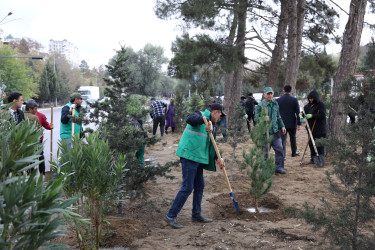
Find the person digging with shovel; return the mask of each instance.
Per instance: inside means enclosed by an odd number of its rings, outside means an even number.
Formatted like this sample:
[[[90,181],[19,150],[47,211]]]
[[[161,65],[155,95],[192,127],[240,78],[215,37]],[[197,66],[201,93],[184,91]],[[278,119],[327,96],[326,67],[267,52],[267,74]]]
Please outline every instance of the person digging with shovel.
[[[314,90],[309,93],[307,97],[309,102],[304,107],[304,111],[306,115],[307,121],[311,129],[314,125],[314,129],[311,131],[314,140],[326,137],[326,107],[324,103],[320,99],[318,92]],[[317,149],[319,157],[319,161],[321,162],[320,167],[324,167],[324,146],[318,146]],[[309,145],[311,156],[310,162],[307,164],[315,164],[313,158],[317,157],[312,140],[310,140]]]
[[[203,112],[197,111],[189,115],[186,120],[187,124],[179,143],[176,153],[180,158],[182,169],[182,185],[175,198],[173,203],[164,219],[168,224],[174,228],[180,228],[184,227],[177,222],[177,216],[193,190],[193,196],[192,219],[193,222],[205,223],[212,222],[212,220],[201,215],[201,205],[205,183],[204,184],[203,170],[216,171],[215,161],[216,159],[216,154],[215,149],[208,133],[216,134],[212,124],[217,122],[224,116],[222,104],[213,103]],[[203,115],[210,121],[209,126],[206,126],[203,119]],[[223,160],[217,164],[222,168],[224,167],[224,160]]]

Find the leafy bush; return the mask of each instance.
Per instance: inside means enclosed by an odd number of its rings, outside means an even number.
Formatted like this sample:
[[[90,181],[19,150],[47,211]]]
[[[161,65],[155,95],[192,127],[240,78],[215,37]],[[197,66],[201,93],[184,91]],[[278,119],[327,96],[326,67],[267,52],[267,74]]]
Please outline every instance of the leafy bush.
[[[30,176],[26,176],[26,171],[34,168],[38,169],[40,153],[43,145],[39,142],[42,133],[39,127],[34,123],[26,120],[17,125],[13,121],[8,114],[0,110],[0,149],[1,155],[0,162],[0,236],[0,249],[37,249],[43,246],[55,247],[58,246],[50,241],[64,234],[64,232],[61,227],[63,221],[61,217],[62,214],[68,217],[76,217],[68,208],[77,200],[77,197],[65,200],[62,199],[62,187],[64,182],[65,176],[52,180],[47,185],[43,181],[43,175],[36,179],[36,174],[37,170],[32,171]]]
[[[77,233],[80,239],[84,238],[90,241],[90,236],[94,235],[93,240],[95,247],[99,248],[102,227],[105,217],[105,212],[110,205],[112,205],[121,198],[120,190],[122,186],[121,181],[126,171],[125,166],[125,158],[121,157],[115,159],[107,141],[98,138],[97,132],[86,137],[87,143],[85,143],[76,136],[72,142],[72,147],[70,149],[67,141],[62,141],[58,144],[61,151],[60,164],[62,164],[60,170],[60,174],[64,173],[68,176],[64,188],[65,193],[70,196],[81,195],[83,196],[82,208],[80,212],[83,216],[88,216],[94,229],[90,229],[87,235],[82,235],[83,232],[78,230]],[[81,244],[88,244],[82,240]],[[85,213],[84,209],[88,210]]]

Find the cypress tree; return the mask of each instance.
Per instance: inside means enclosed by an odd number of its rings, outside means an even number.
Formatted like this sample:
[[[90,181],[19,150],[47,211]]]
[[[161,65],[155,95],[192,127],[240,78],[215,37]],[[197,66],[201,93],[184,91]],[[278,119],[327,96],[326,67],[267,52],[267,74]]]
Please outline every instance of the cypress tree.
[[[187,108],[185,104],[185,100],[181,92],[179,91],[177,91],[174,105],[175,105],[174,110],[175,108],[175,114],[174,121],[176,125],[176,128],[177,132],[182,132],[186,124],[185,121],[188,114],[187,113]]]
[[[90,113],[91,122],[98,124],[99,136],[108,141],[110,147],[116,154],[122,154],[126,156],[126,167],[128,170],[124,182],[126,190],[134,190],[141,189],[143,183],[158,176],[166,176],[171,164],[167,164],[163,166],[151,167],[144,167],[142,162],[137,158],[136,153],[143,149],[145,145],[151,145],[161,140],[154,136],[148,138],[146,133],[139,124],[145,122],[146,117],[150,111],[143,109],[141,103],[134,98],[133,95],[137,89],[137,84],[129,78],[130,70],[126,67],[130,57],[126,47],[122,47],[106,66],[108,78],[103,78],[108,87],[105,90],[105,96],[109,98],[102,102],[97,102],[92,105],[94,112]]]

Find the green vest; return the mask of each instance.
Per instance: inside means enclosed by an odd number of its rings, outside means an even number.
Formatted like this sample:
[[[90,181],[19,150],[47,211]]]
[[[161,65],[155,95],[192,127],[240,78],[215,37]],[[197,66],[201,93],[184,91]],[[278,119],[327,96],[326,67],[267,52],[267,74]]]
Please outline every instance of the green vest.
[[[206,125],[204,124],[196,126],[192,126],[187,124],[179,143],[176,153],[177,156],[197,162],[198,162],[204,165],[204,169],[212,171],[216,171],[215,160],[215,155],[216,153],[212,143],[209,135],[206,131]],[[211,113],[209,110],[205,110],[205,112],[200,112],[209,119]]]
[[[62,124],[64,123],[60,122],[60,138],[64,139],[68,139],[71,138],[72,134],[72,122],[70,118],[67,124]],[[78,134],[81,132],[82,126],[76,123],[74,125],[74,135]],[[76,108],[75,110],[75,116],[78,116],[79,114],[78,110]],[[64,107],[67,106],[70,108],[72,104],[70,101],[69,103],[64,106]]]

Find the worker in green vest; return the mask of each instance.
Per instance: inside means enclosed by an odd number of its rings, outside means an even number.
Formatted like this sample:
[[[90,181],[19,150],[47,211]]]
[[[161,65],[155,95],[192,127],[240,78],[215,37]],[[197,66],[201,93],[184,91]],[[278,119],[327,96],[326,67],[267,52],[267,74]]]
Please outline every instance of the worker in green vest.
[[[207,223],[212,221],[211,219],[203,217],[201,214],[201,204],[203,196],[204,185],[203,169],[211,171],[216,171],[215,161],[216,155],[213,145],[210,139],[209,132],[215,134],[214,128],[211,124],[217,122],[224,116],[222,104],[213,103],[203,112],[198,111],[191,114],[186,118],[187,125],[180,140],[177,150],[176,155],[180,156],[180,160],[182,168],[182,185],[170,209],[165,218],[165,221],[174,228],[183,228],[177,221],[177,216],[191,193],[194,189],[193,196],[192,221],[194,222]],[[203,119],[203,115],[210,121],[209,126],[206,126]],[[220,168],[224,167],[224,162],[223,160],[217,164],[219,164]]]
[[[71,147],[72,127],[72,119],[68,117],[73,115],[73,109],[74,111],[74,116],[79,116],[81,108],[82,98],[81,94],[80,94],[76,92],[71,94],[70,98],[70,102],[68,103],[62,108],[61,113],[60,134],[60,138],[63,140],[68,140],[69,142],[69,147]],[[74,135],[81,133],[82,128],[82,124],[74,123]]]

